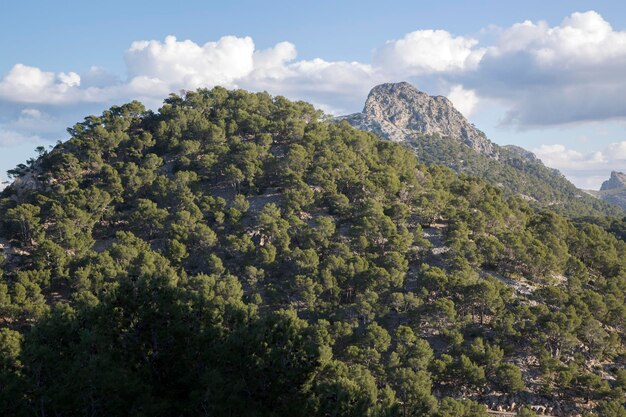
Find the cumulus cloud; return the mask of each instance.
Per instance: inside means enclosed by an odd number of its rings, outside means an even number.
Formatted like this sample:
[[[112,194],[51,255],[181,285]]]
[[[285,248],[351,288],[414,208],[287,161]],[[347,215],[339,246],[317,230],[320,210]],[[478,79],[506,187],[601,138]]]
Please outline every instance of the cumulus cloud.
[[[127,97],[129,92],[124,95],[120,95],[121,90],[114,86],[109,85],[103,88],[89,86],[81,89],[81,76],[75,72],[63,72],[57,73],[45,71],[39,68],[20,64],[16,64],[0,81],[0,102],[51,105],[61,106],[84,102],[101,103],[107,102],[113,98]]]
[[[572,13],[555,27],[543,22],[524,21],[498,30],[491,45],[482,45],[472,37],[454,35],[444,30],[418,30],[387,42],[374,50],[371,62],[328,61],[323,59],[298,60],[296,46],[289,42],[281,42],[264,50],[257,50],[251,37],[224,36],[216,41],[200,44],[170,36],[162,40],[134,41],[124,55],[127,70],[126,81],[95,67],[82,74],[71,72],[54,73],[18,63],[0,80],[0,100],[20,103],[63,104],[85,102],[104,103],[132,98],[156,100],[173,91],[218,85],[268,91],[298,99],[307,99],[329,109],[354,110],[375,83],[407,79],[434,93],[447,93],[464,114],[469,115],[476,109],[478,97],[498,100],[507,110],[503,123],[525,128],[626,117],[626,80],[622,74],[626,73],[626,31],[616,31],[598,12]]]
[[[374,53],[374,64],[392,73],[399,72],[405,75],[418,75],[436,72],[459,71],[475,68],[485,51],[481,48],[477,49],[473,48],[479,43],[475,39],[459,36],[455,37],[445,30],[419,30],[407,34],[401,39],[389,41]]]
[[[252,76],[253,79],[279,79],[287,77],[293,74],[287,67],[288,63],[296,59],[297,55],[296,46],[289,42],[280,42],[273,47],[268,49],[255,52],[253,56],[253,63],[254,68]]]
[[[9,100],[17,102],[36,103],[44,102],[57,103],[73,101],[75,98],[76,87],[80,86],[80,76],[74,72],[56,74],[51,72],[45,72],[38,68],[21,64],[17,64],[0,80],[0,97]]]
[[[478,105],[479,99],[475,91],[473,90],[467,90],[461,85],[454,85],[446,95],[453,104],[466,118],[470,117]]]
[[[133,80],[137,79],[142,80],[141,84],[154,84],[156,80],[174,87],[187,88],[196,88],[208,85],[217,85],[232,86],[236,80],[249,74],[254,68],[253,56],[255,47],[253,40],[249,37],[240,38],[233,36],[224,36],[216,42],[208,42],[203,45],[199,45],[189,40],[179,41],[173,36],[167,36],[164,42],[154,40],[133,42],[130,48],[126,51],[125,58],[129,76]]]

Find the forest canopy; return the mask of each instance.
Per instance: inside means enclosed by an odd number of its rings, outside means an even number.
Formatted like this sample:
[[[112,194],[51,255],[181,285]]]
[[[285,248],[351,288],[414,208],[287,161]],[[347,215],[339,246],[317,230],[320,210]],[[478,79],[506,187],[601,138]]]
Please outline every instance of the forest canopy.
[[[113,107],[68,129],[72,138],[14,170],[15,182],[1,194],[0,235],[3,249],[0,283],[0,408],[4,415],[286,416],[295,414],[313,416],[485,416],[489,407],[537,406],[554,414],[574,412],[623,417],[626,385],[626,266],[625,219],[570,219],[552,210],[533,208],[519,196],[507,196],[483,179],[419,163],[411,149],[330,120],[312,105],[266,94],[216,88],[171,95],[156,113],[135,102]]]

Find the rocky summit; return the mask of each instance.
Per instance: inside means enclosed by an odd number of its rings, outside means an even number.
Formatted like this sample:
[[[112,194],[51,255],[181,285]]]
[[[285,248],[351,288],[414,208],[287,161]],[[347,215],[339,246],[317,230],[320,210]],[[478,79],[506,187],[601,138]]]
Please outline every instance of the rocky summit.
[[[497,153],[493,143],[488,140],[485,135],[473,125],[455,108],[450,100],[443,96],[431,96],[419,90],[407,82],[381,84],[373,88],[369,94],[362,112],[340,117],[359,129],[373,132],[395,142],[405,141],[408,135],[422,134],[427,135],[437,134],[457,140],[467,145],[478,152],[494,157]]]
[[[626,174],[620,172],[612,171],[609,180],[603,182],[601,187],[601,191],[619,189],[626,188]]]

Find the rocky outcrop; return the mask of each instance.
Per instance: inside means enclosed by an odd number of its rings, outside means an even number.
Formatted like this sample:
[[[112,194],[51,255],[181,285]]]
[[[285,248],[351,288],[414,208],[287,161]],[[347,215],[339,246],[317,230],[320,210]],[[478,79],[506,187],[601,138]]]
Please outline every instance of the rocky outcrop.
[[[19,201],[28,193],[34,191],[43,191],[45,188],[45,184],[37,178],[37,172],[33,171],[27,171],[22,175],[14,179],[14,180],[10,187],[13,191],[13,198]]]
[[[620,172],[612,171],[610,178],[606,181],[604,181],[599,191],[589,191],[590,194],[609,203],[619,206],[626,210],[626,174]]]
[[[371,131],[390,140],[397,142],[405,141],[408,135],[423,134],[428,135],[437,134],[460,141],[480,153],[493,156],[497,153],[494,144],[487,139],[484,133],[468,122],[446,97],[440,96],[431,96],[418,90],[410,84],[405,82],[382,84],[373,88],[370,92],[362,112],[338,118],[362,130]]]
[[[612,171],[609,179],[603,183],[600,189],[602,191],[618,189],[626,189],[626,174],[620,172]]]

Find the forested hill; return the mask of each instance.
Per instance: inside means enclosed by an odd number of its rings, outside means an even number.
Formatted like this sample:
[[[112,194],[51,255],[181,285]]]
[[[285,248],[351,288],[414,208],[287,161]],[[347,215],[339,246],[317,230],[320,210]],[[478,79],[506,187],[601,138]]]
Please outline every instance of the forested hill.
[[[533,153],[516,146],[500,146],[492,142],[460,113],[445,96],[430,96],[406,82],[382,84],[374,87],[369,94],[362,112],[339,118],[362,130],[374,132],[387,139],[405,144],[413,149],[419,161],[427,165],[441,165],[449,167],[458,173],[478,176],[503,189],[506,195],[519,196],[527,200],[535,207],[548,207],[570,217],[593,215],[625,216],[626,212],[615,200],[602,201],[577,188],[557,170],[546,167]]]
[[[533,414],[528,407],[553,415],[624,416],[626,297],[626,243],[605,228],[579,220],[575,223],[550,210],[535,210],[519,197],[505,198],[501,190],[478,178],[459,176],[446,167],[420,165],[410,149],[327,119],[309,104],[258,94],[216,88],[170,96],[155,114],[136,102],[112,108],[70,128],[71,139],[13,172],[20,177],[2,193],[0,212],[3,259],[0,287],[0,413],[5,416],[294,416],[486,416],[487,408]]]

